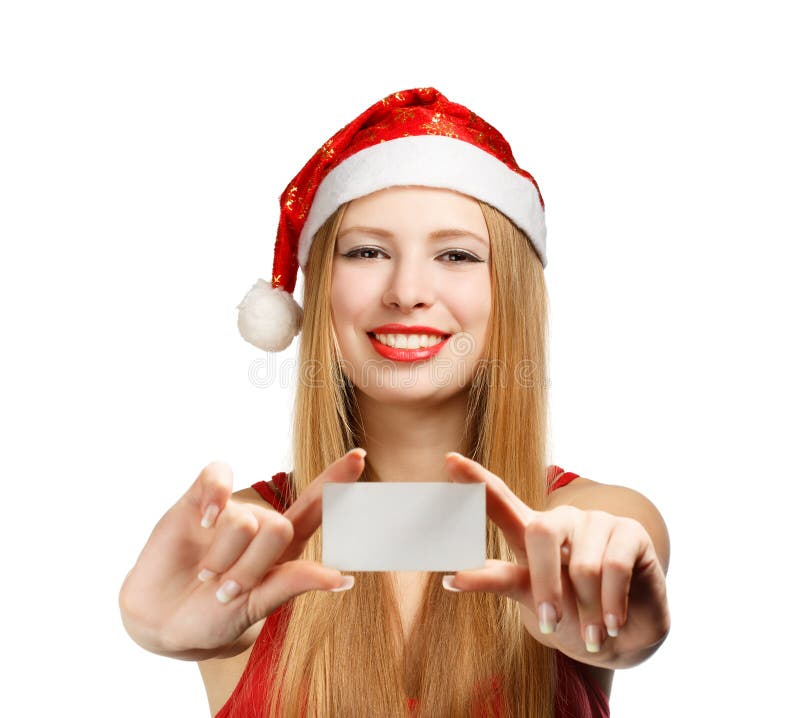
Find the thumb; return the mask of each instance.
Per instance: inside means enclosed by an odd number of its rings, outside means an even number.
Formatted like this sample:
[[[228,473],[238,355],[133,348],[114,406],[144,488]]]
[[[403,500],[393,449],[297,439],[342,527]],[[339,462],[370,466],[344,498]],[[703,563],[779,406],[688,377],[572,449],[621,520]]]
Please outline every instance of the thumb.
[[[250,605],[255,618],[254,622],[267,616],[292,598],[311,590],[337,591],[336,589],[347,590],[353,586],[355,580],[353,576],[343,574],[336,569],[327,567],[317,562],[309,560],[294,560],[277,565],[271,569],[262,583],[251,590]]]
[[[205,528],[209,528],[213,526],[218,516],[224,508],[232,493],[233,479],[233,473],[231,468],[226,462],[214,461],[205,466],[179,502],[188,509],[196,512],[198,524]]]

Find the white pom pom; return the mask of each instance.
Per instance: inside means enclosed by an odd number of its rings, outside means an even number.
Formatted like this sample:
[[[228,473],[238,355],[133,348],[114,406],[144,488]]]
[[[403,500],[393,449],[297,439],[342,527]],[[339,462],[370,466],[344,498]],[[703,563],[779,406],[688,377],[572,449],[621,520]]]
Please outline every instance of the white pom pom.
[[[258,279],[239,305],[238,327],[241,335],[246,341],[265,351],[276,352],[285,349],[299,332],[302,319],[302,309],[290,294],[280,287],[273,287],[263,279]]]

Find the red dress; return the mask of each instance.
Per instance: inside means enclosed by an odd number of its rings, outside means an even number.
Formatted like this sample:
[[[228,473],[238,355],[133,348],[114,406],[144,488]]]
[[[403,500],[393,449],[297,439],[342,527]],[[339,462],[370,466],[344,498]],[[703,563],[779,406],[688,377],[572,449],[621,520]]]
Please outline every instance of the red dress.
[[[254,645],[246,667],[234,691],[214,718],[262,718],[262,704],[266,691],[266,680],[271,673],[270,664],[277,654],[271,651],[278,649],[276,628],[281,614],[289,608],[291,602],[287,602],[274,611],[267,619]],[[581,664],[556,650],[557,690],[555,705],[555,718],[609,718],[610,714],[608,699],[594,679],[582,670]],[[284,504],[289,496],[286,486],[289,479],[284,471],[274,475],[271,482],[261,481],[252,485],[266,501],[282,513],[289,506]],[[549,491],[562,487],[579,475],[552,464],[547,471]],[[415,698],[408,698],[409,714],[414,716],[417,702]],[[495,705],[499,714],[501,704],[498,699]]]

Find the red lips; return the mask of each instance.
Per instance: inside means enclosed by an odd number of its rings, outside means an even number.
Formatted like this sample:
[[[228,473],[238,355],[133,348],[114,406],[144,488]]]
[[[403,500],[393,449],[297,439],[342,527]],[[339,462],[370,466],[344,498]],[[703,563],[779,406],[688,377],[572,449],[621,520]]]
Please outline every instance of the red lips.
[[[449,339],[449,336],[445,337],[437,344],[429,347],[416,349],[408,349],[396,348],[385,345],[378,341],[370,332],[368,336],[375,350],[382,356],[397,361],[411,362],[429,359],[437,354],[444,346]]]

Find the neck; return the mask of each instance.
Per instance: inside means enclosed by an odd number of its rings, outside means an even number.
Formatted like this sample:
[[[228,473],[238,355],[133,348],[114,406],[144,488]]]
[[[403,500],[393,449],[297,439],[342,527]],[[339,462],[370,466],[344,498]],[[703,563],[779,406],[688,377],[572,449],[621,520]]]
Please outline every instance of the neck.
[[[357,400],[364,428],[361,446],[367,451],[366,461],[374,480],[388,482],[439,482],[448,480],[444,467],[446,451],[467,452],[465,433],[466,424],[468,391],[463,391],[439,403],[422,405],[418,403],[389,404],[375,400],[358,391]]]

